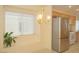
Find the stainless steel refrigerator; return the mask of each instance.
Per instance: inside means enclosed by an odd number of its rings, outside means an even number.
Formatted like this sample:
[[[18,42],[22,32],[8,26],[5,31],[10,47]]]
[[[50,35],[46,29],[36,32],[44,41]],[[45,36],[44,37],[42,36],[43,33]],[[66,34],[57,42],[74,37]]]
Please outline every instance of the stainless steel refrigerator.
[[[54,50],[58,52],[63,52],[69,49],[69,27],[68,22],[69,22],[68,18],[64,17],[60,17],[54,16],[52,22],[52,26],[53,24],[52,29],[53,27],[52,34],[53,32],[52,36],[53,40],[52,39],[52,44],[53,50]]]

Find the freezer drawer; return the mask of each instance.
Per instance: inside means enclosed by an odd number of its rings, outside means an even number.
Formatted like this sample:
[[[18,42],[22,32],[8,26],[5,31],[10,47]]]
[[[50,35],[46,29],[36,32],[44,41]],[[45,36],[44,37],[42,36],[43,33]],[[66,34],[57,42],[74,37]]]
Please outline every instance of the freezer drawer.
[[[61,39],[60,42],[60,52],[63,52],[69,49],[69,39]]]

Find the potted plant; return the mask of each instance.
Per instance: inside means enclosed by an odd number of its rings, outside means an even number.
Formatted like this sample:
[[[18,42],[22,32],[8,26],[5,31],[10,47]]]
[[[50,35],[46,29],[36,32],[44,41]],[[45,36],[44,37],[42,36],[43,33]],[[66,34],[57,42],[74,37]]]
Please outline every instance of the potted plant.
[[[11,47],[12,45],[12,43],[16,43],[15,38],[17,37],[12,36],[13,32],[6,32],[4,35],[4,42],[3,40],[4,47]]]

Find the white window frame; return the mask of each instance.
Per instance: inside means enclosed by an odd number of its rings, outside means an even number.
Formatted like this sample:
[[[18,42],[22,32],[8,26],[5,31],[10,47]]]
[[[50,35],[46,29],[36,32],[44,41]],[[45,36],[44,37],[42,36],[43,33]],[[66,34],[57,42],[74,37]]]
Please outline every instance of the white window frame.
[[[76,32],[79,32],[79,20],[76,20]]]
[[[14,34],[14,36],[17,36],[17,35],[31,35],[35,33],[35,20],[36,20],[36,16],[34,14],[25,14],[25,13],[8,12],[9,11],[5,12],[5,32],[7,32],[6,28],[9,26],[6,26],[7,24],[6,24],[7,19],[6,19],[7,15],[13,15],[14,14],[14,16],[16,16],[18,18],[18,25],[20,26],[18,28],[20,29],[18,31],[19,31],[19,34]],[[28,31],[26,31],[26,33],[25,32],[23,32],[23,28],[22,28],[23,26],[22,26],[24,23],[22,23],[23,21],[22,20],[26,21],[27,23],[25,23],[26,27],[29,27],[27,28]],[[23,19],[23,18],[26,18],[26,19]],[[26,19],[28,19],[27,21]],[[31,20],[29,21],[29,20]],[[30,28],[28,29],[28,28]],[[31,21],[31,22],[30,21]],[[21,24],[20,24],[21,23]],[[28,25],[28,26],[27,26]],[[25,28],[25,27],[24,27]],[[24,30],[25,30],[25,29]]]

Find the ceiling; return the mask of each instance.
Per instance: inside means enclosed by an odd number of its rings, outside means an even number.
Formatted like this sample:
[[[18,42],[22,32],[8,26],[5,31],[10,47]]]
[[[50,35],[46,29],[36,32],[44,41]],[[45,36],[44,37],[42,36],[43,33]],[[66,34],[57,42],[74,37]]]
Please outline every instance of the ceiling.
[[[53,9],[57,9],[57,10],[63,11],[72,14],[73,15],[79,16],[79,5],[70,5],[70,6],[73,6],[71,8],[69,8],[69,5],[53,5]],[[43,7],[44,5],[16,5],[16,7],[24,8],[27,9],[28,8],[28,9],[33,9],[37,11],[37,10],[40,10],[41,7]],[[78,11],[75,10],[78,9]],[[26,8],[26,7],[28,7]],[[32,7],[30,8],[30,7]]]
[[[37,11],[41,10],[41,7],[43,6],[39,5],[15,5],[15,6],[20,8],[33,10]]]
[[[67,12],[73,15],[79,16],[79,5],[70,5],[70,9],[69,6],[69,5],[54,5],[53,8],[59,10]],[[76,11],[76,9],[77,9],[77,10]]]

